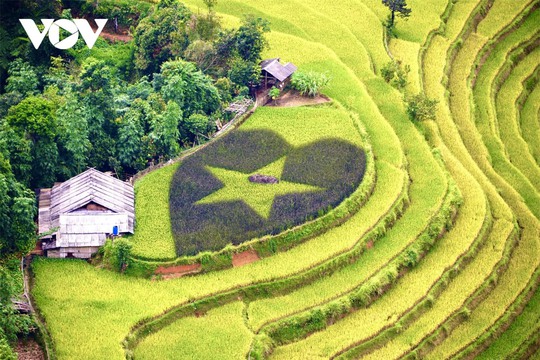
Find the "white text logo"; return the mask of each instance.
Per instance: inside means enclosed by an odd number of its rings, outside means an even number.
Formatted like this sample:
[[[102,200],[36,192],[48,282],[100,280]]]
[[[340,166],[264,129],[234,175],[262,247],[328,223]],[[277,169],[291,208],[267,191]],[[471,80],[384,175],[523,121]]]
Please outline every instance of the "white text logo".
[[[50,43],[58,49],[64,50],[73,47],[77,41],[80,33],[88,48],[92,49],[99,36],[108,20],[106,19],[96,19],[95,21],[98,27],[95,33],[86,19],[75,19],[71,20],[65,19],[56,20],[50,19],[40,19],[45,29],[41,32],[35,23],[33,19],[19,19],[22,25],[29,37],[34,47],[38,49],[48,32]],[[60,41],[60,28],[70,33],[71,35]]]

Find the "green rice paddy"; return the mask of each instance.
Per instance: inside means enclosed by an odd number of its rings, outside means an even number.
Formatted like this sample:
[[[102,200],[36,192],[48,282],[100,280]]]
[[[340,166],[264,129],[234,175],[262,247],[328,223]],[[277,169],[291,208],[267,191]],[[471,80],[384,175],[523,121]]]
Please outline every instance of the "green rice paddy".
[[[390,54],[412,68],[406,93],[421,92],[438,101],[435,120],[414,124],[407,116],[402,94],[381,79],[380,70],[390,59],[383,41],[383,24],[388,10],[377,0],[347,0],[340,2],[290,0],[275,2],[229,0],[219,2],[215,10],[232,24],[246,12],[269,19],[272,29],[265,57],[279,57],[304,69],[325,72],[333,79],[324,93],[334,101],[330,105],[289,108],[261,107],[237,129],[175,163],[145,175],[135,183],[137,220],[133,256],[156,264],[196,256],[201,251],[237,248],[243,251],[280,236],[280,231],[303,231],[303,225],[339,213],[339,218],[304,236],[288,247],[247,265],[165,280],[149,279],[113,273],[80,261],[39,259],[33,261],[34,284],[32,292],[54,342],[55,357],[62,359],[242,359],[463,358],[535,358],[540,330],[538,326],[540,267],[539,69],[538,30],[538,0],[409,0],[413,15],[406,21],[398,18],[395,39],[389,39]],[[181,204],[173,203],[188,165],[195,164],[216,185],[190,201],[198,206],[238,205],[229,222],[241,216],[261,223],[277,215],[275,199],[289,195],[316,196],[346,177],[346,184],[327,210],[326,205],[259,232],[238,225],[234,230],[208,232],[210,240],[229,233],[213,246],[198,240],[179,242]],[[248,176],[261,173],[282,179],[270,192],[267,184],[249,183]],[[347,178],[339,164],[356,164],[358,170],[364,160],[366,178]],[[187,0],[188,6],[204,8],[201,0]],[[236,152],[245,152],[241,160],[224,154]],[[355,149],[362,149],[367,156],[355,156]],[[265,151],[253,150],[263,143]],[[353,200],[361,191],[362,201]]]

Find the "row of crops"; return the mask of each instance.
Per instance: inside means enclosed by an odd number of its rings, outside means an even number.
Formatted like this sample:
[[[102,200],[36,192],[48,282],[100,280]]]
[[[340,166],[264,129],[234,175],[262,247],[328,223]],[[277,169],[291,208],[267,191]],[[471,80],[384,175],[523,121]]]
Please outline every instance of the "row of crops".
[[[540,105],[539,0],[408,1],[414,12],[409,21],[397,23],[398,40],[390,40],[391,54],[412,68],[406,93],[421,91],[438,102],[436,121],[410,122],[403,103],[403,94],[379,78],[379,70],[389,59],[383,41],[381,22],[387,15],[379,0],[310,1],[290,0],[272,3],[249,0],[220,1],[215,10],[230,19],[248,12],[271,20],[269,57],[278,56],[303,68],[331,74],[332,81],[326,93],[334,104],[311,108],[261,108],[228,139],[213,144],[178,164],[151,173],[137,182],[137,230],[133,243],[139,266],[149,270],[160,264],[176,264],[201,258],[188,257],[206,248],[205,259],[225,259],[220,266],[208,266],[202,274],[160,282],[117,274],[76,261],[38,259],[32,264],[35,277],[33,294],[50,331],[57,358],[218,359],[264,358],[287,359],[360,358],[383,359],[406,358],[540,358],[540,183]],[[314,206],[290,223],[294,236],[282,235],[277,211],[262,233],[232,230],[223,243],[186,250],[195,241],[183,233],[177,217],[189,203],[175,203],[180,188],[199,189],[202,159],[215,167],[234,168],[250,173],[285,155],[299,158],[290,169],[303,167],[310,155],[297,150],[334,138],[330,151],[320,150],[316,158],[325,160],[316,167],[330,173],[328,153],[337,158],[365,160],[365,167],[356,167],[364,179],[350,178],[328,204]],[[232,252],[254,248],[263,259],[238,268],[228,267]],[[249,161],[261,143],[268,145],[264,165]],[[338,170],[335,178],[322,173],[312,185],[324,187],[341,177]],[[291,169],[291,183],[310,183],[308,170],[297,179]],[[185,185],[182,170],[185,166],[195,181]],[[220,219],[241,210],[218,209]],[[202,1],[188,0],[189,6],[202,7]],[[229,242],[236,243],[220,253],[218,249]],[[203,198],[220,186],[199,193]],[[278,175],[287,171],[286,159]],[[266,134],[252,142],[249,136]],[[189,232],[208,230],[209,225]]]

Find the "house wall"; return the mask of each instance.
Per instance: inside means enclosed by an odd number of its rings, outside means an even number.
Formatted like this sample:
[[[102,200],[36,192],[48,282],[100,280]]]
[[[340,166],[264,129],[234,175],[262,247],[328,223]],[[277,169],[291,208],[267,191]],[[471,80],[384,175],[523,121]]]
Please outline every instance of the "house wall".
[[[129,220],[127,214],[107,213],[92,212],[88,213],[75,212],[61,215],[59,221],[60,227],[57,235],[57,239],[56,243],[58,247],[89,246],[102,246],[105,241],[106,234],[112,234],[114,226],[118,226],[120,234],[129,232]]]
[[[98,251],[99,247],[65,247],[67,248],[62,248],[51,250],[46,250],[47,257],[54,258],[61,258],[72,257],[82,259],[87,259],[89,258]]]

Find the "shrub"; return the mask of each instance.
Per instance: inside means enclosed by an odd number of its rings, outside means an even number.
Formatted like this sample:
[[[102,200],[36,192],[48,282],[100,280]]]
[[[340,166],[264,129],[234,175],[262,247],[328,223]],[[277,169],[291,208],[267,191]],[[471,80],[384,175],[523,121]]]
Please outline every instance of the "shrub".
[[[130,261],[130,256],[132,248],[132,243],[128,240],[124,238],[118,238],[113,241],[109,240],[105,243],[104,248],[104,262],[109,265],[113,269],[122,272],[129,266]]]
[[[427,97],[423,94],[418,94],[406,100],[407,106],[407,112],[412,121],[416,121],[435,120],[436,114],[437,105],[438,101]]]
[[[275,102],[280,95],[280,90],[278,88],[274,87],[272,87],[269,92],[269,95],[274,102]]]
[[[291,85],[295,90],[299,91],[301,95],[306,95],[314,97],[320,93],[324,87],[328,85],[330,78],[326,74],[314,72],[311,71],[306,73],[300,72],[296,72],[292,77],[291,81]]]
[[[404,89],[408,83],[408,74],[410,71],[410,66],[408,65],[403,66],[400,60],[396,61],[392,60],[386,64],[381,68],[381,75],[385,81],[400,90]]]
[[[10,346],[7,340],[0,334],[0,359],[9,360],[17,360],[17,355]]]

